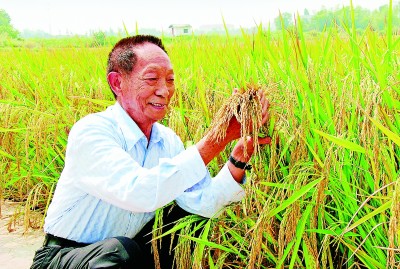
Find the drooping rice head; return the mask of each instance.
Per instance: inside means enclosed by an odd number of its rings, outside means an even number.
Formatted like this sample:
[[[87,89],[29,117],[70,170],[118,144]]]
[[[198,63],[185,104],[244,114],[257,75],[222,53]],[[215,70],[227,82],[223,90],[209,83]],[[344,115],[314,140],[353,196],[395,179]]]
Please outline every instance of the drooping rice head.
[[[257,92],[262,88],[258,86],[249,85],[246,90],[240,88],[239,92],[232,95],[222,104],[209,128],[209,136],[214,140],[218,142],[222,141],[225,138],[227,129],[232,118],[235,117],[241,126],[241,138],[246,140],[249,135],[253,138],[253,141],[256,148],[256,153],[258,150],[258,131],[261,126],[262,118],[262,110],[260,101]],[[245,147],[245,154],[246,152],[246,143],[244,143]]]

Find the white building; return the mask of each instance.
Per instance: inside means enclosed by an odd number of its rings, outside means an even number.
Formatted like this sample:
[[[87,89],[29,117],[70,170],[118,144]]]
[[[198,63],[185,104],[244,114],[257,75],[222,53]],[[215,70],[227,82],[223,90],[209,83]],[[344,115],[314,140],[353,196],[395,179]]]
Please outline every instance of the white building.
[[[172,30],[171,31],[172,36],[186,35],[190,35],[192,33],[192,29],[191,25],[187,24],[173,24],[168,27]]]

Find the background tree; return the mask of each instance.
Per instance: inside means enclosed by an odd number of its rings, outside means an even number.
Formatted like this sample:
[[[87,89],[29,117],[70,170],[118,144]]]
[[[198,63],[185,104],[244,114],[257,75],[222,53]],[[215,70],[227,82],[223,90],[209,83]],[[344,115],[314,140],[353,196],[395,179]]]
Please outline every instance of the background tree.
[[[335,20],[334,15],[332,11],[325,9],[323,9],[319,11],[310,19],[311,26],[312,24],[314,26],[314,30],[322,31],[326,28],[328,28],[332,26],[334,24]]]
[[[281,13],[278,17],[274,19],[274,23],[276,27],[277,30],[281,30],[282,28],[282,21],[283,23],[283,27],[286,29],[290,28],[289,27],[293,26],[293,19],[291,14],[287,12],[283,12],[285,13]]]
[[[9,15],[5,10],[1,9],[0,10],[0,34],[1,36],[5,35],[7,37],[15,39],[18,38],[20,33],[11,25],[11,19]]]
[[[334,25],[341,27],[351,27],[352,23],[351,12],[352,12],[350,6],[346,6],[338,9],[327,9],[323,7],[322,9],[312,14],[305,8],[302,18],[302,27],[304,31],[322,31],[326,28],[332,27]],[[387,24],[387,16],[389,7],[388,5],[384,5],[373,11],[358,6],[353,8],[354,16],[355,29],[363,31],[369,27],[377,31],[384,31]],[[286,12],[274,19],[274,21],[277,30],[282,29],[281,18],[282,17],[285,29],[293,24],[291,15]],[[392,22],[394,31],[399,31],[400,27],[400,2],[393,5],[393,15]]]

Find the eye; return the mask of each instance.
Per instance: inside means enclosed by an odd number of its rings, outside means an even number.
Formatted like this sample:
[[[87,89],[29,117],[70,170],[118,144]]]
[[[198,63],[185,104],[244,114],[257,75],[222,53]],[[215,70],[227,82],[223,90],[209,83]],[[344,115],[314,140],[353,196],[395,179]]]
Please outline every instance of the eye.
[[[151,77],[146,77],[145,80],[147,84],[152,86],[157,84],[158,80],[158,77],[154,76],[149,76]]]
[[[166,80],[170,83],[174,83],[174,76],[175,75],[171,74],[166,76]]]

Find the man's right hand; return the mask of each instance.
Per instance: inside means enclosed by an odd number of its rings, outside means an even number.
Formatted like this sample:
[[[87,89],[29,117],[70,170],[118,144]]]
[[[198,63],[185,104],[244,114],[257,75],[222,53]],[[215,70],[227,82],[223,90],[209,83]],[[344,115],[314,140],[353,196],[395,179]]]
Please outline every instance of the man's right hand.
[[[234,116],[230,121],[227,129],[225,138],[217,142],[212,139],[206,134],[196,145],[203,160],[206,165],[215,157],[232,141],[236,140],[240,138],[242,133],[241,129],[241,125]],[[262,107],[262,117],[261,126],[267,122],[269,115],[268,111],[269,107],[269,102],[265,96],[265,93],[260,89],[257,94],[259,95],[259,99]],[[233,94],[237,94],[237,89],[234,89]]]
[[[242,135],[241,125],[235,117],[232,117],[226,131],[225,142],[228,143],[234,140],[239,139]],[[266,123],[269,117],[269,115],[268,110],[270,105],[268,99],[267,99],[263,90],[258,90],[257,94],[259,98],[261,106],[262,118],[260,127]],[[234,89],[233,94],[237,94],[237,89]],[[253,123],[249,122],[250,126],[250,132],[251,130],[252,124]]]

